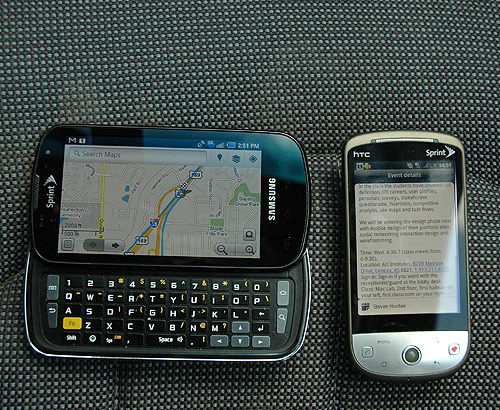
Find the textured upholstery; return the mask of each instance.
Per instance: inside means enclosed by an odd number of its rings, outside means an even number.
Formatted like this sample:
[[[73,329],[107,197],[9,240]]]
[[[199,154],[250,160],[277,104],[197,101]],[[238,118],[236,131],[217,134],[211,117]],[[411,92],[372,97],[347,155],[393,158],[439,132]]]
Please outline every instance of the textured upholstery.
[[[263,409],[290,408],[313,409],[416,409],[499,408],[500,391],[497,387],[500,307],[499,297],[500,181],[499,2],[452,1],[288,2],[241,0],[207,2],[153,1],[142,3],[116,1],[75,2],[46,2],[3,1],[0,5],[0,152],[2,168],[0,190],[1,243],[0,252],[0,386],[1,409],[151,409],[220,408]],[[49,126],[63,123],[154,125],[282,131],[299,138],[307,152],[311,171],[313,203],[309,248],[311,253],[313,294],[310,324],[304,347],[294,358],[281,363],[125,362],[44,358],[30,350],[25,336],[22,310],[23,272],[28,246],[28,199],[31,168],[38,139]],[[462,140],[467,150],[472,327],[472,347],[469,362],[453,378],[414,385],[395,385],[370,381],[355,373],[347,359],[344,307],[342,297],[341,229],[339,179],[334,168],[347,137],[363,132],[400,128],[432,130],[454,134]]]

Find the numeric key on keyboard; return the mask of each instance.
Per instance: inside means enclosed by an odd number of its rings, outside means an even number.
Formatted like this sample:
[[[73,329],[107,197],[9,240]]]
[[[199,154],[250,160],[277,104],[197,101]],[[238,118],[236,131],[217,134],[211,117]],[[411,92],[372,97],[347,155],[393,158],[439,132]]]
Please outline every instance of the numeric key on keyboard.
[[[268,292],[270,289],[270,282],[268,281],[257,281],[253,282],[253,290],[256,292]]]
[[[228,280],[213,280],[212,283],[212,290],[215,291],[229,291],[230,289],[230,281]]]
[[[104,278],[100,276],[92,276],[87,279],[86,284],[87,288],[102,288],[104,284]]]
[[[165,278],[161,278],[159,279],[150,279],[149,286],[150,289],[159,290],[165,290],[167,287],[167,279]]]

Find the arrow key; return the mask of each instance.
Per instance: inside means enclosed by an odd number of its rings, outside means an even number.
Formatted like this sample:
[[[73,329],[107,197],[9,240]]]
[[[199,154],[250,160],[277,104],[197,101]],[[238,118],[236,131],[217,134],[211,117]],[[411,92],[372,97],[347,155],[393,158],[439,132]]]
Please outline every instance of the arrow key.
[[[213,347],[227,347],[229,342],[228,336],[226,335],[211,335],[210,338],[210,346]]]
[[[238,334],[242,334],[249,333],[250,331],[250,323],[245,321],[233,321],[232,324],[231,329],[232,333]]]
[[[257,348],[269,348],[270,346],[270,336],[253,336],[252,339],[252,347]]]
[[[249,336],[245,336],[235,335],[231,337],[231,346],[234,347],[249,347],[250,343],[250,339]]]

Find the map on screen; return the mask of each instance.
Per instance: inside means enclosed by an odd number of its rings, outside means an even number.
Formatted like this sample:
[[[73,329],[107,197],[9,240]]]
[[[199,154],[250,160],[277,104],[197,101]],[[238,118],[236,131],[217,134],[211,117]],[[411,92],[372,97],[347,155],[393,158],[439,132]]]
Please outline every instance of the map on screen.
[[[130,255],[205,257],[238,257],[259,258],[261,196],[261,149],[229,149],[220,144],[218,148],[209,149],[88,146],[66,145],[65,150],[59,232],[59,253],[123,254]]]

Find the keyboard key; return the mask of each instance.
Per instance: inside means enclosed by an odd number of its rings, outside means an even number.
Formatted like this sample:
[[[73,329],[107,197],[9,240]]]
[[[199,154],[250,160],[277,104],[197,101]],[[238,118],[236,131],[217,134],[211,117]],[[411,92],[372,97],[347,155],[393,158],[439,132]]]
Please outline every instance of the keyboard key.
[[[184,321],[169,321],[168,324],[167,329],[169,332],[176,333],[184,333],[186,330],[186,322]]]
[[[160,321],[157,320],[153,321],[149,321],[147,322],[146,331],[151,332],[164,332],[166,327],[166,325],[165,321]],[[142,323],[144,327],[144,322],[142,322]]]
[[[227,335],[211,335],[210,338],[210,346],[213,347],[227,347],[229,343],[229,339]]]
[[[118,332],[123,330],[123,320],[106,320],[104,323],[105,326],[104,327],[106,332]]]
[[[240,292],[244,292],[249,291],[249,284],[248,280],[235,280],[237,281],[233,281],[233,291]]]
[[[64,300],[74,302],[81,302],[83,299],[83,292],[81,291],[68,291],[64,293]]]
[[[191,280],[191,287],[190,287],[192,291],[201,291],[208,290],[208,282],[206,279],[202,279],[200,280]]]
[[[104,345],[107,346],[120,346],[122,345],[124,340],[122,334],[115,334],[113,335],[106,335],[104,339]]]
[[[257,322],[252,324],[252,332],[256,334],[269,334],[270,328],[270,323],[266,322],[259,323]]]
[[[83,276],[67,276],[65,280],[66,287],[69,288],[82,288],[84,283],[84,279]]]
[[[188,346],[191,347],[198,348],[202,348],[207,346],[207,337],[203,335],[204,336],[190,335],[188,339]]]
[[[211,308],[211,313],[210,315],[211,319],[227,319],[228,317],[228,309],[226,308],[213,308],[212,310]]]
[[[65,305],[63,311],[63,315],[66,316],[75,316],[80,317],[82,314],[82,306],[79,304],[72,304],[68,305]]]
[[[102,335],[99,333],[87,333],[83,335],[83,343],[87,345],[97,345],[101,344],[102,340]]]
[[[250,323],[245,321],[234,321],[233,323],[232,321],[231,329],[232,333],[238,334],[242,334],[249,333],[250,331]]]
[[[125,300],[125,296],[124,292],[111,292],[106,295],[106,300],[107,302],[116,303],[123,303]]]
[[[204,319],[208,317],[208,309],[206,308],[192,308],[190,309],[189,318],[192,319]]]
[[[149,293],[148,296],[148,302],[151,304],[162,304],[162,305],[166,304],[167,297],[166,293]]]
[[[150,346],[176,347],[183,347],[186,342],[186,337],[183,335],[147,335],[146,340],[147,345]]]
[[[252,318],[255,320],[269,320],[270,318],[270,309],[266,308],[260,308],[258,309],[253,309],[252,312]]]
[[[83,325],[83,329],[87,330],[91,330],[93,331],[98,330],[102,330],[102,319],[88,319],[84,321]]]
[[[102,305],[95,305],[93,306],[87,306],[84,311],[85,315],[85,316],[94,317],[98,317],[102,316]]]
[[[235,305],[239,305],[244,306],[249,305],[249,295],[245,295],[234,295],[232,298],[232,304]]]
[[[192,294],[190,297],[190,304],[193,305],[203,305],[207,304],[208,299],[208,295],[204,293],[202,294]]]
[[[270,336],[253,336],[252,339],[252,347],[257,348],[269,348],[271,343],[271,341]]]
[[[229,302],[229,295],[225,293],[219,293],[221,294],[216,294],[212,296],[212,305],[219,306],[224,306],[228,304]]]
[[[289,281],[278,281],[277,284],[277,305],[280,306],[288,306],[290,302],[290,285]]]
[[[104,292],[102,291],[90,291],[85,293],[85,301],[88,302],[102,302],[104,298]],[[74,298],[73,300],[78,300]]]
[[[232,309],[232,319],[237,319],[235,320],[242,319],[248,319],[249,317],[249,310],[247,309]]]
[[[181,319],[186,318],[186,313],[187,309],[184,307],[172,307],[168,309],[168,312],[167,317],[173,319]]]
[[[276,331],[279,335],[285,333],[287,325],[288,317],[288,309],[284,308],[280,308],[278,309],[277,310],[277,324]]]
[[[254,306],[269,306],[270,304],[270,295],[263,295],[265,294],[261,295],[253,296],[252,302]]]
[[[167,288],[167,279],[165,278],[161,278],[159,279],[150,279],[149,286],[150,289],[155,290],[166,290]]]
[[[68,330],[77,330],[82,329],[82,318],[80,317],[64,317],[63,320],[63,329]]]
[[[147,281],[145,277],[132,277],[128,279],[128,286],[126,286],[130,289],[145,289],[146,287],[146,283]]]
[[[230,290],[230,282],[231,281],[223,279],[225,280],[213,280],[212,283],[212,290],[215,291],[226,291]]]
[[[206,333],[207,331],[207,322],[203,321],[199,322],[190,322],[188,325],[188,331],[191,333]]]
[[[144,335],[140,334],[127,334],[125,338],[125,344],[129,346],[142,346],[144,343]]]
[[[213,333],[219,334],[220,333],[227,333],[228,329],[228,322],[222,321],[218,321],[216,322],[211,322],[210,328],[210,332]]]
[[[121,277],[117,278],[112,278],[108,279],[107,283],[107,287],[111,289],[123,289],[125,286],[126,280],[124,277]]]
[[[249,336],[241,335],[235,335],[231,337],[231,346],[237,348],[242,348],[249,347],[250,345],[250,338]]]
[[[254,281],[253,284],[253,291],[256,292],[269,292],[270,288],[270,282],[268,281]]]
[[[169,296],[169,303],[173,305],[186,304],[187,294],[185,293],[170,293]]]
[[[144,317],[145,313],[145,308],[144,306],[140,306],[136,305],[138,306],[129,306],[127,309],[127,316],[131,318],[139,318]]]
[[[165,318],[166,314],[166,310],[164,306],[157,306],[159,307],[148,308],[147,311],[147,316],[151,318]]]
[[[130,304],[137,304],[141,303],[141,304],[146,302],[146,296],[145,292],[132,292],[127,294],[127,302]]]
[[[93,276],[89,278],[87,278],[86,284],[87,288],[102,288],[104,284],[104,278],[100,276]]]
[[[119,305],[109,305],[108,307],[107,305],[105,312],[105,316],[110,317],[122,317],[124,313],[124,311],[123,306]]]
[[[81,338],[80,334],[78,333],[64,333],[63,336],[63,342],[64,344],[75,345],[80,344]]]
[[[127,331],[135,331],[135,332],[144,330],[144,321],[142,320],[130,320],[126,322],[125,327]]]
[[[187,281],[183,279],[184,280],[176,280],[172,279],[170,282],[170,289],[173,290],[187,290]]]
[[[48,327],[52,329],[57,328],[58,320],[58,304],[56,303],[49,303],[48,302],[47,307]]]
[[[50,301],[54,301],[58,299],[59,297],[59,276],[57,275],[49,275],[48,274],[47,279],[46,299]]]

